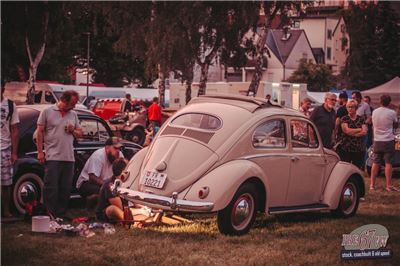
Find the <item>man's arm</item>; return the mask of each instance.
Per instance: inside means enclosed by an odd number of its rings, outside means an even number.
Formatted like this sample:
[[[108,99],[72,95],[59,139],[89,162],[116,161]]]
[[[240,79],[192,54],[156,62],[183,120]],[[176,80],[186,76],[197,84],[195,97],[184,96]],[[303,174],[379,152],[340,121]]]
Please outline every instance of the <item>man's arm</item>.
[[[98,184],[100,186],[102,186],[104,182],[101,178],[96,176],[95,174],[91,173],[89,173],[89,181],[93,183]]]
[[[38,158],[39,162],[43,164],[45,162],[45,158],[43,150],[43,143],[44,129],[44,125],[39,125],[38,123],[36,132],[36,143],[38,154]]]
[[[12,152],[11,160],[12,164],[14,164],[18,158],[17,151],[18,151],[19,137],[19,129],[18,124],[12,124],[10,128],[11,134]]]

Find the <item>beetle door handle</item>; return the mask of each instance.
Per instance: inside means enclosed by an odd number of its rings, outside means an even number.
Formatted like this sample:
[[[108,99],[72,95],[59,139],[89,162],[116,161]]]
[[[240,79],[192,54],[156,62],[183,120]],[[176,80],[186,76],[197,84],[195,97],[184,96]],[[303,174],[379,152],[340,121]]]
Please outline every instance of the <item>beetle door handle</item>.
[[[291,161],[294,162],[299,160],[299,157],[293,156],[292,158],[291,156]]]

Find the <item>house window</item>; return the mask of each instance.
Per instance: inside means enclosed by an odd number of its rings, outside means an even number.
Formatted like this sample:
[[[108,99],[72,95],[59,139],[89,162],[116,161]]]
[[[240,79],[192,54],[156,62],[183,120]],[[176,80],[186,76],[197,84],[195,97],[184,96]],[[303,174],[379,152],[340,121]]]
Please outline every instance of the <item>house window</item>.
[[[330,41],[332,38],[332,30],[328,29],[327,33],[327,37]]]
[[[331,48],[329,47],[327,47],[327,59],[330,60],[331,58]]]

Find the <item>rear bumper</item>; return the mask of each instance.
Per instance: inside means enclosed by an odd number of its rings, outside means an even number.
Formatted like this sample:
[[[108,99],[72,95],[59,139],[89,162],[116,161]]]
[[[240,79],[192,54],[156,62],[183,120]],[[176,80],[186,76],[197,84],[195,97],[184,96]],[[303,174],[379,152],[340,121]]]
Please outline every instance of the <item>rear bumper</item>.
[[[151,208],[174,211],[200,212],[209,212],[214,208],[214,203],[210,202],[201,202],[177,199],[178,192],[174,192],[172,197],[168,197],[145,193],[129,189],[118,187],[118,184],[116,183],[113,188],[114,193],[123,198],[134,203],[141,204],[147,206]]]

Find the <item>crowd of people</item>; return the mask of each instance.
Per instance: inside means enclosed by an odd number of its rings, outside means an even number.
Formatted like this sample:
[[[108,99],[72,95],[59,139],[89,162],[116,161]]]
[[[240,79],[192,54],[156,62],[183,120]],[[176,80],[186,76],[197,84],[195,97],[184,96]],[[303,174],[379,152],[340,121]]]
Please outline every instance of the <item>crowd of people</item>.
[[[320,134],[323,146],[326,148],[335,150],[338,154],[342,161],[348,162],[353,164],[362,170],[364,169],[367,149],[373,144],[373,161],[371,173],[371,179],[370,190],[375,190],[376,177],[382,162],[385,164],[386,191],[399,191],[399,189],[392,185],[392,162],[395,152],[395,138],[394,131],[398,126],[398,120],[396,112],[389,108],[392,98],[388,95],[382,95],[380,98],[380,107],[374,110],[370,105],[371,99],[366,95],[363,99],[360,91],[352,91],[352,99],[348,99],[347,92],[340,93],[337,105],[337,96],[332,93],[326,93],[323,104],[315,108],[310,112],[311,104],[311,100],[308,98],[303,99],[299,111],[309,118],[316,126]]]

